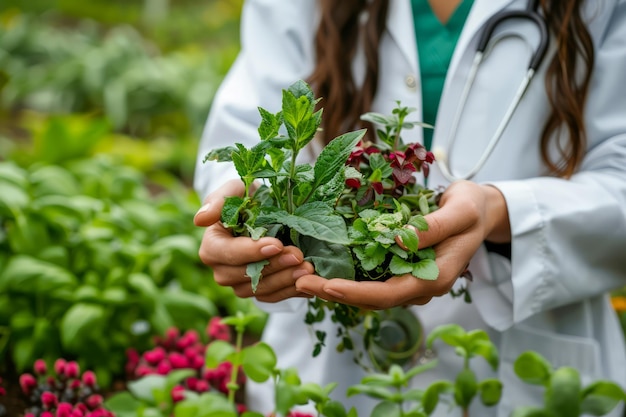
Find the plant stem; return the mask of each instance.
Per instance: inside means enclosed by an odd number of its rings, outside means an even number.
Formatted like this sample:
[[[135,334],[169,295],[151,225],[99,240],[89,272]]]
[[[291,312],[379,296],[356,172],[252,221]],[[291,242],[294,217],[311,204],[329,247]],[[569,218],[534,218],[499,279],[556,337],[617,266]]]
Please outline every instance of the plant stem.
[[[241,353],[243,342],[243,335],[244,329],[240,328],[240,326],[236,326],[236,338],[235,349],[237,353],[237,359],[233,364],[231,372],[230,381],[228,389],[228,399],[229,403],[234,405],[235,401],[235,394],[238,388],[234,388],[237,384],[237,378],[240,364],[241,360]]]
[[[294,205],[293,196],[293,188],[295,183],[296,183],[295,179],[296,173],[296,158],[298,153],[295,148],[292,154],[290,172],[289,174],[287,192],[287,213],[293,214],[294,209],[295,209]]]

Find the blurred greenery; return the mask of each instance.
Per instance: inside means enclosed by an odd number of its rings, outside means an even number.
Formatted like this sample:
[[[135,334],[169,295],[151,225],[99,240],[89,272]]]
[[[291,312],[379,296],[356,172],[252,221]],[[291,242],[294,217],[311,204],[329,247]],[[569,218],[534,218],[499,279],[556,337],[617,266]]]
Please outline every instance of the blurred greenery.
[[[202,232],[191,220],[200,203],[191,186],[198,140],[216,89],[239,49],[238,24],[243,0],[55,0],[5,0],[0,3],[0,301],[0,357],[10,357],[21,371],[37,358],[78,357],[84,366],[96,369],[105,384],[122,375],[125,348],[145,345],[147,336],[163,332],[168,326],[201,330],[211,315],[256,310],[252,302],[235,297],[231,289],[220,287],[212,281],[210,269],[200,263],[197,254]],[[258,335],[265,323],[262,316],[250,330]]]

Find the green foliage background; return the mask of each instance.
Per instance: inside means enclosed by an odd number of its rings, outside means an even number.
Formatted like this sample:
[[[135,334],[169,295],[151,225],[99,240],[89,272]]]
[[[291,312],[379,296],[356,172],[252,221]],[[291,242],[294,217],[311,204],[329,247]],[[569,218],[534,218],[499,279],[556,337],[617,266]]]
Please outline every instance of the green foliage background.
[[[126,348],[144,348],[152,335],[161,333],[169,326],[202,331],[212,315],[254,310],[253,305],[211,282],[211,271],[199,262],[197,255],[202,230],[194,227],[191,218],[201,203],[191,187],[198,140],[215,91],[238,51],[238,29],[242,0],[31,0],[4,0],[0,5],[0,358],[0,371],[8,365],[24,372],[38,357],[77,359],[84,368],[95,369],[103,386],[123,375]],[[259,333],[264,323],[261,317],[251,331]]]

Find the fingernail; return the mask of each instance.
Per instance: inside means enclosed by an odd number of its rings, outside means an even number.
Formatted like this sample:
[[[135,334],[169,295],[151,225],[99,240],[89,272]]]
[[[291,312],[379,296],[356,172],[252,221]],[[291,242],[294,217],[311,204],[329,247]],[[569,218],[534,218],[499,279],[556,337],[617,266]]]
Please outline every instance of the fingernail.
[[[295,279],[299,278],[305,275],[310,274],[308,273],[310,272],[305,269],[298,269],[292,273],[292,277]]]
[[[310,296],[314,296],[314,294],[313,293],[308,291],[308,290],[297,288],[296,289],[297,291],[301,293],[306,294]]]
[[[265,246],[260,249],[261,254],[265,256],[273,256],[281,252],[281,248],[277,246],[273,245],[267,245],[269,246]]]
[[[212,204],[209,203],[205,204],[198,210],[196,214],[198,214],[209,211],[211,205]]]
[[[295,255],[291,254],[286,254],[279,257],[279,263],[284,266],[294,266],[300,264],[300,261]]]
[[[331,296],[335,298],[341,299],[345,298],[345,295],[335,290],[328,288],[329,289],[324,289],[324,292]]]

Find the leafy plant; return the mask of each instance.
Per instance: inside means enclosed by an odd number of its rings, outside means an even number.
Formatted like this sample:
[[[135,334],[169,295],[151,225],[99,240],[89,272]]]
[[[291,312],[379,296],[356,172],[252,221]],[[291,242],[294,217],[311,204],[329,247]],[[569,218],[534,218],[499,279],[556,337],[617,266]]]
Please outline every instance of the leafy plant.
[[[11,359],[21,372],[40,357],[50,361],[57,357],[80,358],[81,367],[94,369],[102,386],[108,386],[114,376],[123,375],[126,348],[132,346],[139,348],[148,345],[151,334],[164,332],[171,326],[203,329],[208,319],[221,311],[250,310],[250,304],[237,299],[207,279],[210,272],[196,259],[201,233],[190,221],[198,203],[187,194],[165,193],[153,195],[140,172],[104,158],[65,161],[66,166],[37,164],[24,169],[11,162],[0,162],[0,330],[2,334],[0,354]]]
[[[377,132],[380,141],[377,145],[364,141],[365,130],[349,132],[334,139],[323,149],[314,165],[296,163],[298,155],[313,139],[321,124],[322,110],[315,110],[318,100],[305,82],[298,81],[282,92],[282,110],[274,114],[260,107],[262,120],[258,130],[261,141],[249,149],[241,144],[213,150],[206,155],[205,161],[232,162],[246,187],[243,197],[235,196],[226,198],[221,222],[235,234],[258,239],[263,236],[276,236],[285,243],[299,246],[320,276],[362,280],[383,280],[392,276],[410,273],[421,279],[437,279],[438,271],[432,249],[418,249],[419,241],[415,230],[405,227],[408,223],[421,231],[428,227],[422,215],[436,209],[436,193],[418,184],[413,174],[422,169],[426,175],[434,156],[419,144],[405,145],[400,134],[402,130],[425,124],[405,120],[412,109],[398,105],[391,116],[369,113],[363,116],[364,120],[381,125]],[[378,327],[378,313],[361,311],[352,307],[318,300],[313,301],[305,321],[310,324],[322,320],[327,309],[339,324],[343,339],[340,349],[354,349],[349,330],[366,321],[373,322],[364,336],[368,347]],[[256,291],[266,260],[248,264],[247,274],[251,279],[252,289]],[[325,333],[318,332],[318,343],[313,353],[318,354],[324,344]]]

